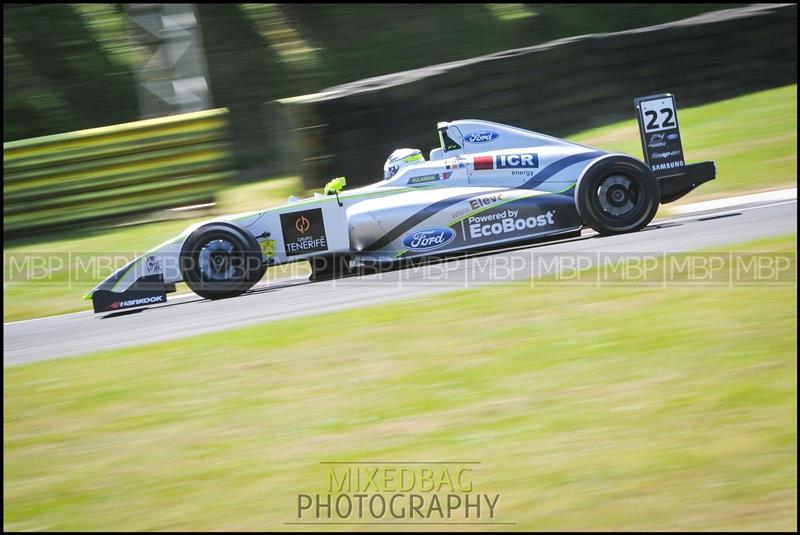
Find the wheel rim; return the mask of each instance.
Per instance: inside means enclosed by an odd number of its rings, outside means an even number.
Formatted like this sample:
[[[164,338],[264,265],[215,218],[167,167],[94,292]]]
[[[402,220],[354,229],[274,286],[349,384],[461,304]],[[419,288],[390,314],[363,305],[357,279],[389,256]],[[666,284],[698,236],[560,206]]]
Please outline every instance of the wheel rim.
[[[207,242],[202,246],[198,257],[198,262],[201,275],[205,280],[226,281],[240,279],[244,272],[235,260],[241,256],[236,251],[236,246],[228,240],[222,239],[215,239]]]
[[[614,217],[623,217],[628,215],[635,210],[639,203],[641,196],[637,187],[630,179],[623,175],[616,174],[606,177],[601,183],[598,189],[598,198],[600,206],[604,212]]]

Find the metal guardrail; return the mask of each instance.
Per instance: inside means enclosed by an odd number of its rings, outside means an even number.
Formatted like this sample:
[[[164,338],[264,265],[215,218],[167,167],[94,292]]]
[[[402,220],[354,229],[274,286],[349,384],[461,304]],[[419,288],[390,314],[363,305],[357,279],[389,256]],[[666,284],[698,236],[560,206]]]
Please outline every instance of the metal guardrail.
[[[228,110],[216,109],[4,143],[4,235],[32,234],[57,225],[67,225],[211,200],[217,187],[232,174],[232,155],[229,140]]]

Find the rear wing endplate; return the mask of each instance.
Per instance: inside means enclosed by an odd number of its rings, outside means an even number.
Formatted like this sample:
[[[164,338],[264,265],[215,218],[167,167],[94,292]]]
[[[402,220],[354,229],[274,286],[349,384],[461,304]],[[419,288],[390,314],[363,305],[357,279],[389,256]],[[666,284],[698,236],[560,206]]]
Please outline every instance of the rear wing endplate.
[[[645,163],[650,167],[660,184],[662,205],[680,198],[701,184],[715,178],[715,165],[713,161],[687,165],[685,161],[674,96],[668,92],[634,99]]]

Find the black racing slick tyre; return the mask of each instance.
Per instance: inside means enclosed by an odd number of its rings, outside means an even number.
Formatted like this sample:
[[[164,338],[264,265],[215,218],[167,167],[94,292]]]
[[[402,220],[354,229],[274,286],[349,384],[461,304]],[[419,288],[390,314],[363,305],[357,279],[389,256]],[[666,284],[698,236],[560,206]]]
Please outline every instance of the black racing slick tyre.
[[[631,157],[614,155],[599,160],[590,166],[578,180],[575,191],[575,201],[577,209],[584,223],[602,235],[610,235],[637,231],[648,225],[654,217],[660,204],[660,190],[657,180],[652,172],[643,162]]]
[[[245,230],[235,224],[227,223],[213,223],[201,227],[191,233],[184,242],[180,255],[181,271],[184,280],[191,290],[200,296],[209,299],[219,299],[237,296],[248,290],[259,281],[266,271],[266,266],[262,266],[261,255],[257,241]]]

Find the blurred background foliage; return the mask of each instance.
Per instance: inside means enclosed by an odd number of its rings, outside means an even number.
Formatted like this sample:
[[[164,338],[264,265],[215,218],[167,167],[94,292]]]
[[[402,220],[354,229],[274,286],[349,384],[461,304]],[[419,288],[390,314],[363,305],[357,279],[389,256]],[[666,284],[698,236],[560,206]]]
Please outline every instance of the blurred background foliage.
[[[734,5],[711,4],[459,4],[195,4],[202,31],[214,107],[229,108],[239,169],[258,164],[259,148],[265,135],[261,106],[270,100],[310,93],[350,81],[544,42],[561,37],[652,25]],[[131,24],[121,4],[4,4],[4,142],[140,119],[134,74],[147,59],[147,51],[133,38]]]

